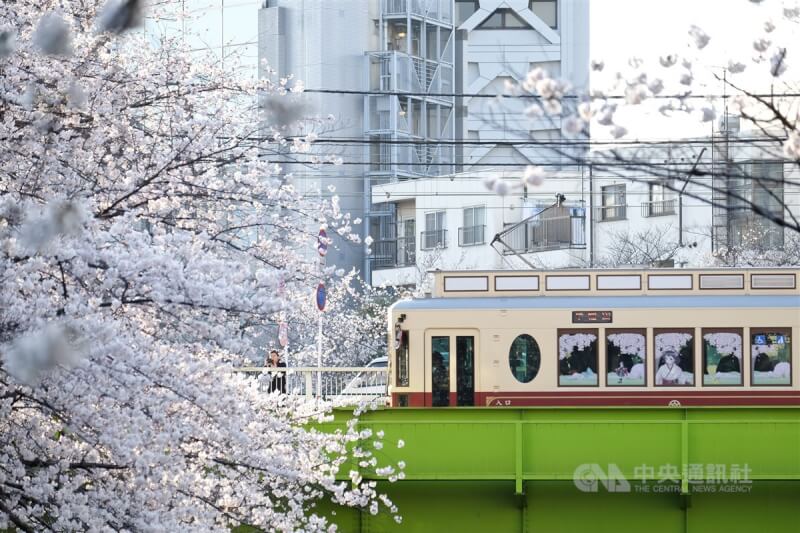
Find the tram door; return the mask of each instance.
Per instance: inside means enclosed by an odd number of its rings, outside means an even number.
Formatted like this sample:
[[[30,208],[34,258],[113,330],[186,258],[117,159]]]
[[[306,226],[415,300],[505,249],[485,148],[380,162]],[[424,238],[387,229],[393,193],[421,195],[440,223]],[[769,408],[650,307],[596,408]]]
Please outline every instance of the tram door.
[[[475,402],[476,335],[469,331],[462,334],[457,334],[432,332],[427,335],[429,348],[428,355],[430,363],[430,406],[438,407],[457,406],[473,406]]]

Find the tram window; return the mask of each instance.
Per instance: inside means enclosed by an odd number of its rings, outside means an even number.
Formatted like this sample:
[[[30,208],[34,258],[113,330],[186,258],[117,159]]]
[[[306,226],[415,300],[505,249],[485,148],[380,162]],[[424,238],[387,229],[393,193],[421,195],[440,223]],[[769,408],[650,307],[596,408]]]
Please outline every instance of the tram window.
[[[791,384],[791,344],[790,331],[771,328],[751,328],[751,345],[752,385],[760,386],[769,385],[787,386]]]
[[[655,386],[691,386],[695,385],[694,374],[694,335],[692,329],[658,330],[657,328],[654,332],[655,346]]]
[[[606,330],[607,380],[607,386],[644,386],[646,382],[645,372],[646,350],[646,339],[645,330],[610,330]]]
[[[537,375],[540,369],[541,357],[539,346],[533,337],[526,334],[521,334],[512,343],[509,353],[509,364],[512,375],[521,383],[527,383],[533,380]]]
[[[558,370],[559,378],[559,386],[595,386],[599,385],[597,373],[598,363],[597,338],[597,330],[558,330],[559,362]]]
[[[409,332],[405,330],[402,330],[399,336],[399,344],[396,350],[396,387],[409,387]]]
[[[703,385],[712,386],[731,386],[742,385],[742,335],[740,329],[703,329]]]
[[[436,336],[431,338],[432,370],[431,388],[432,398],[432,406],[449,406],[450,372],[450,338],[447,336]]]

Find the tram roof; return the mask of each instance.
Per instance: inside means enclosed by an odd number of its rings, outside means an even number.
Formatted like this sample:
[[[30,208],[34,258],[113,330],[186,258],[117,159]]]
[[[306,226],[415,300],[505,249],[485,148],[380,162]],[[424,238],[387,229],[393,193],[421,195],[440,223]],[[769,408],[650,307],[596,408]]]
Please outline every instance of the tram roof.
[[[800,295],[696,295],[662,296],[647,295],[631,296],[608,296],[604,295],[584,296],[569,296],[481,297],[433,298],[402,300],[393,305],[393,310],[464,310],[487,309],[575,309],[583,307],[601,307],[609,309],[638,308],[794,308],[800,310]]]
[[[649,294],[661,296],[694,295],[745,295],[757,293],[761,296],[774,295],[800,294],[798,280],[800,269],[795,268],[749,269],[696,269],[596,270],[518,271],[436,271],[434,278],[433,297],[486,298],[500,297],[565,296],[587,296],[600,294],[610,296],[643,296]]]

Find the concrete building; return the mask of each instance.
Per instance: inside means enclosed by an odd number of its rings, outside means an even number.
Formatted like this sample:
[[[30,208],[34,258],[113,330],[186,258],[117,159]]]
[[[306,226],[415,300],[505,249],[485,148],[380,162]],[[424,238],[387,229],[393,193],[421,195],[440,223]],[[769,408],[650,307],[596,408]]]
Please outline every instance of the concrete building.
[[[586,0],[456,0],[454,4],[455,46],[455,88],[456,172],[450,175],[441,169],[437,176],[417,178],[414,182],[394,181],[371,187],[373,210],[379,206],[393,218],[387,225],[397,231],[372,235],[376,239],[369,264],[372,283],[416,284],[425,270],[438,267],[509,268],[508,260],[487,247],[493,235],[554,203],[556,193],[568,194],[567,203],[572,208],[550,225],[560,224],[575,237],[541,246],[546,252],[539,261],[558,262],[584,247],[586,193],[582,190],[583,170],[568,167],[569,158],[537,144],[563,140],[560,121],[550,119],[532,120],[525,116],[523,100],[507,98],[500,102],[493,95],[509,93],[509,85],[523,81],[530,70],[537,67],[545,69],[552,77],[566,79],[576,91],[587,88],[589,79],[589,6]],[[545,164],[556,170],[562,182],[570,181],[569,185],[498,198],[481,183],[484,178],[518,180],[528,164]]]
[[[465,144],[462,154],[462,169],[478,168],[490,165],[524,165],[540,161],[545,154],[536,149],[535,142],[561,140],[560,122],[546,119],[532,120],[524,115],[524,102],[508,98],[501,102],[487,96],[508,93],[508,84],[523,81],[530,70],[539,67],[547,71],[552,78],[568,80],[576,90],[587,89],[589,81],[589,8],[587,0],[456,0],[456,23],[458,28],[456,92],[466,94],[459,102],[460,114],[459,128],[462,139],[476,144]],[[549,153],[545,155],[550,162],[560,162]]]
[[[291,76],[311,89],[322,89],[329,92],[309,92],[293,99],[291,112],[301,118],[287,134],[304,135],[314,132],[320,139],[309,154],[290,154],[269,157],[281,164],[285,174],[291,174],[296,188],[303,196],[323,198],[338,196],[341,210],[356,219],[367,219],[365,168],[358,163],[363,162],[364,114],[364,97],[361,93],[351,94],[346,91],[364,91],[366,84],[365,52],[378,49],[381,32],[376,23],[380,19],[379,3],[360,0],[338,0],[334,2],[319,0],[263,0],[261,9],[250,14],[258,22],[260,74],[278,79]],[[328,233],[334,240],[329,248],[327,263],[343,268],[363,268],[365,246],[351,242],[332,232]],[[345,163],[340,166],[310,164],[313,159],[327,160],[335,156]],[[267,104],[264,118],[275,123]],[[317,226],[309,228],[309,234],[316,234]],[[280,106],[285,99],[277,99]]]

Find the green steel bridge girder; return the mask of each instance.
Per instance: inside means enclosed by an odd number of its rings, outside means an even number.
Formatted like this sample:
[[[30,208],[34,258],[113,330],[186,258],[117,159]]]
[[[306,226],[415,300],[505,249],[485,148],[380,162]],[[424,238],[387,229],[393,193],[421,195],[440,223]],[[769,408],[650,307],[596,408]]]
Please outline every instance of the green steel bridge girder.
[[[612,484],[622,478],[632,483],[677,483],[684,498],[691,494],[694,485],[734,481],[730,477],[737,476],[736,482],[800,482],[800,408],[794,407],[738,408],[533,408],[382,409],[361,414],[358,426],[384,432],[384,447],[375,451],[382,464],[406,463],[405,481],[513,482],[513,494],[522,495],[528,483],[571,481],[584,474],[587,483],[593,480]],[[323,430],[334,430],[352,415],[350,411],[337,411],[337,421],[319,426]],[[383,479],[361,468],[363,478]],[[400,439],[406,444],[401,449],[395,445]],[[346,479],[349,468],[340,473]]]

